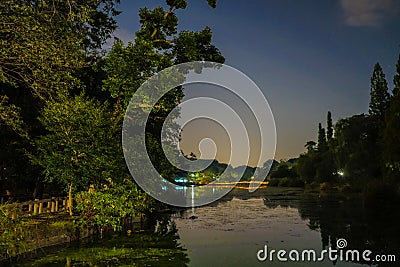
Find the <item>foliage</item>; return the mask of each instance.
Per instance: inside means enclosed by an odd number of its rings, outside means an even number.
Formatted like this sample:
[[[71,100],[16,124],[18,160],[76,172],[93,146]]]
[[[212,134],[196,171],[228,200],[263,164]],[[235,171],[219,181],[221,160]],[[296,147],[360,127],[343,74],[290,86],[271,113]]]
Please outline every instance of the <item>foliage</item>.
[[[66,99],[62,102],[48,102],[39,119],[46,130],[47,134],[41,136],[35,140],[35,144],[39,152],[39,155],[33,155],[31,160],[35,163],[43,167],[45,176],[48,181],[55,181],[66,186],[73,184],[74,188],[79,191],[87,189],[90,184],[104,184],[110,179],[116,179],[124,168],[120,171],[121,166],[122,156],[119,150],[119,139],[116,137],[119,129],[113,123],[112,112],[108,110],[107,102],[103,104],[97,101],[88,99],[81,94],[70,99]]]
[[[387,176],[396,177],[400,171],[399,138],[400,122],[399,109],[400,105],[397,88],[400,83],[398,80],[400,76],[396,74],[394,80],[395,87],[394,96],[390,99],[386,79],[382,69],[378,62],[374,67],[371,79],[369,115],[361,114],[338,120],[333,126],[331,112],[327,113],[327,132],[319,123],[318,132],[318,145],[316,150],[314,141],[310,141],[306,144],[307,152],[300,156],[296,166],[300,177],[307,183],[316,182],[326,184],[339,183],[363,190],[367,190],[368,184],[375,179],[383,179],[384,169],[387,169]],[[397,66],[400,72],[400,62]]]
[[[394,86],[393,93],[394,96],[400,93],[400,53],[399,56],[396,66],[396,72],[393,79]]]
[[[334,182],[336,178],[337,174],[336,175],[337,168],[335,163],[334,160],[332,151],[327,150],[319,155],[317,156],[318,161],[316,163],[316,170],[315,177],[316,181],[320,183],[327,182]]]
[[[77,195],[76,200],[77,204],[76,209],[79,215],[79,222],[84,225],[99,228],[111,227],[115,230],[122,230],[122,220],[127,217],[136,217],[141,216],[153,210],[154,204],[154,200],[150,198],[143,192],[129,179],[125,179],[123,183],[111,185],[111,188],[104,188],[98,191],[92,192],[81,192]]]
[[[135,41],[124,45],[122,41],[115,41],[109,53],[105,56],[103,70],[106,76],[103,82],[103,90],[107,91],[116,102],[115,109],[118,114],[123,115],[128,104],[136,91],[144,81],[156,73],[175,64],[197,60],[210,60],[223,63],[224,58],[216,47],[211,43],[212,35],[211,30],[207,27],[203,30],[198,32],[184,31],[178,32],[178,19],[173,10],[186,8],[188,2],[183,0],[177,1],[168,0],[169,9],[165,10],[160,6],[151,10],[144,8],[139,10],[141,29],[137,31]],[[172,178],[177,171],[175,167],[171,165],[165,156],[161,146],[161,132],[163,124],[167,116],[180,102],[184,96],[182,87],[178,87],[171,90],[158,101],[151,111],[146,127],[146,144],[149,156],[157,170],[167,179]],[[169,138],[176,133],[171,131]],[[212,0],[211,5],[216,4]],[[143,108],[147,108],[143,102]]]
[[[304,180],[301,180],[299,176],[299,171],[297,170],[297,166],[296,164],[292,164],[288,161],[283,161],[279,162],[273,162],[272,165],[271,170],[268,175],[269,186],[290,187],[303,187],[304,185]]]
[[[361,115],[356,115],[346,119],[340,120],[335,124],[335,129],[337,144],[335,151],[336,160],[338,164],[338,168],[343,169],[348,179],[353,179],[353,182],[360,182],[360,179],[369,179],[378,175],[379,175],[380,165],[377,140],[377,129],[373,119],[363,114]]]
[[[59,213],[55,214],[51,213],[43,213],[38,216],[24,216],[19,205],[17,203],[0,205],[0,262],[5,264],[5,260],[15,256],[26,256],[30,251],[35,253],[35,249],[45,246],[54,244],[54,239],[55,237],[64,239],[66,236],[73,237],[78,237],[80,229],[74,223],[72,218],[63,213]],[[16,218],[11,219],[11,214],[16,214]]]
[[[336,164],[334,160],[334,151],[336,142],[333,137],[333,127],[332,123],[331,112],[328,112],[327,117],[327,133],[320,122],[318,126],[318,144],[313,141],[308,141],[305,146],[307,150],[307,152],[301,155],[296,163],[296,170],[302,181],[308,184],[316,182],[320,183],[329,182],[333,182],[336,178]]]
[[[110,92],[113,98],[123,98],[125,106],[126,106],[139,86],[148,78],[160,71],[175,64],[191,61],[198,61],[205,60],[223,63],[224,59],[218,49],[211,43],[212,35],[210,28],[206,27],[203,31],[196,32],[182,31],[178,33],[177,29],[178,23],[178,19],[172,10],[186,8],[187,2],[184,0],[180,1],[166,1],[170,8],[165,11],[162,7],[158,7],[152,10],[145,8],[140,9],[139,13],[141,29],[136,32],[136,38],[134,43],[129,43],[125,46],[122,41],[117,40],[108,54],[104,59],[105,60],[104,69],[107,74],[104,84],[103,89]],[[183,95],[181,89],[177,89],[172,91],[168,98],[169,102],[163,102],[169,105],[168,109],[179,103]]]
[[[308,153],[311,153],[316,150],[316,147],[317,143],[313,141],[308,141],[304,147],[306,148]]]
[[[10,256],[14,256],[20,253],[25,252],[27,248],[26,245],[27,234],[24,226],[21,222],[21,219],[11,219],[13,213],[17,218],[21,211],[17,204],[4,204],[0,206],[0,260]]]
[[[328,143],[330,143],[333,137],[333,128],[331,112],[329,111],[328,110],[327,117],[327,129],[326,134]]]
[[[392,97],[390,101],[389,107],[386,113],[385,124],[385,128],[383,132],[383,163],[386,170],[386,173],[389,178],[395,178],[399,183],[400,171],[400,95],[399,91],[400,87],[400,55],[397,65],[397,71],[394,80],[395,88],[393,91],[394,95]]]
[[[315,153],[311,151],[301,155],[300,156],[297,162],[297,166],[296,169],[301,179],[307,184],[311,183],[314,181],[316,174],[316,167],[317,161],[315,155],[314,157]]]
[[[82,68],[89,68],[95,62],[95,58],[99,56],[100,47],[110,35],[116,26],[114,18],[118,13],[115,9],[115,5],[120,0],[105,0],[71,1],[65,0],[47,1],[5,0],[0,3],[0,122],[1,155],[0,168],[2,174],[0,185],[0,190],[5,180],[5,187],[12,190],[31,191],[35,187],[35,197],[40,196],[41,181],[40,168],[31,165],[26,154],[38,154],[30,142],[43,133],[42,125],[38,122],[37,117],[47,101],[60,101],[71,91],[86,84],[81,81],[89,77],[80,76]]]
[[[379,120],[384,119],[384,115],[387,108],[388,108],[390,95],[388,91],[387,82],[385,78],[385,75],[379,63],[375,63],[374,70],[371,79],[371,85],[370,94],[371,98],[369,106],[369,115],[375,117]]]
[[[289,178],[293,178],[298,176],[296,172],[294,170],[292,166],[291,166],[286,162],[280,162],[274,169],[273,168],[269,174],[269,176],[272,178],[283,178],[287,177]]]
[[[0,124],[1,126],[5,126],[10,128],[15,132],[22,137],[27,138],[28,138],[28,135],[25,129],[23,124],[24,124],[20,117],[21,116],[20,114],[21,110],[18,106],[9,103],[9,97],[5,95],[0,96]]]
[[[4,0],[0,6],[1,43],[0,56],[0,81],[15,85],[24,85],[31,89],[35,96],[44,99],[56,96],[58,90],[65,89],[80,82],[74,77],[74,71],[84,66],[86,62],[84,51],[99,47],[115,28],[115,22],[112,17],[118,13],[114,8],[115,3],[111,0],[101,0],[78,1],[73,2],[65,0],[51,1],[28,1]]]
[[[321,152],[325,152],[327,149],[327,141],[325,131],[325,129],[323,128],[321,123],[319,123],[318,128],[318,151]]]
[[[186,250],[180,245],[178,233],[173,221],[162,218],[153,223],[157,226],[151,225],[150,229],[145,231],[132,229],[132,233],[127,235],[116,235],[108,236],[102,239],[97,239],[82,246],[69,246],[56,252],[47,254],[42,257],[18,262],[18,266],[51,266],[55,265],[80,266],[166,266],[171,267],[184,266],[188,266],[189,260]]]

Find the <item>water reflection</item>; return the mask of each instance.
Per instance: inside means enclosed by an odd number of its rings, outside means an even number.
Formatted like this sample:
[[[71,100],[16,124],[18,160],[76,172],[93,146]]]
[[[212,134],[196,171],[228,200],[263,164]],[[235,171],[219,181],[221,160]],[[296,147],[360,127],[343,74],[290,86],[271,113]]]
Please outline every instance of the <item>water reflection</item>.
[[[386,255],[390,254],[396,256],[397,261],[400,261],[400,229],[398,226],[400,215],[398,204],[394,203],[390,203],[377,207],[366,207],[362,198],[354,195],[346,195],[332,194],[328,195],[308,194],[302,194],[298,202],[299,213],[303,219],[308,219],[310,229],[317,230],[321,233],[322,248],[332,247],[336,247],[336,243],[339,238],[345,238],[348,243],[347,249],[370,250],[377,254]],[[377,266],[399,266],[392,262],[387,264],[381,263]],[[369,264],[360,260],[360,263]]]
[[[356,195],[326,194],[312,194],[292,189],[273,189],[255,191],[255,195],[249,194],[243,190],[234,190],[219,201],[204,207],[197,208],[195,212],[197,220],[189,220],[191,211],[181,212],[175,219],[181,238],[181,242],[188,251],[191,261],[190,266],[203,266],[207,265],[220,266],[266,266],[265,262],[261,263],[256,261],[255,254],[265,244],[276,250],[283,249],[287,250],[294,249],[314,249],[319,252],[330,247],[336,250],[336,243],[339,238],[346,238],[348,245],[346,249],[356,249],[361,252],[368,249],[373,252],[370,258],[377,254],[384,255],[395,255],[396,259],[400,260],[399,250],[400,246],[400,231],[398,227],[399,212],[398,205],[394,203],[389,203],[376,209],[366,207],[362,198]],[[386,266],[399,266],[394,262],[385,263],[363,262],[361,256],[359,260],[355,259],[351,262],[343,262],[331,261],[327,258],[324,262],[312,263],[296,263],[268,262],[268,266],[359,266],[363,265]],[[203,255],[209,256],[206,260]]]
[[[35,266],[39,267],[56,266],[172,266],[186,267],[189,263],[189,259],[187,255],[186,250],[181,247],[178,241],[179,237],[175,223],[170,218],[168,215],[163,215],[147,223],[148,230],[138,230],[134,231],[129,235],[115,235],[106,237],[102,239],[86,240],[83,242],[73,243],[69,246],[43,250],[39,251],[36,257],[24,262],[4,263],[5,266]]]
[[[192,266],[308,266],[360,266],[364,264],[376,266],[399,266],[400,230],[398,226],[399,216],[398,203],[386,203],[375,208],[367,208],[361,197],[355,195],[325,194],[312,194],[294,189],[286,189],[266,188],[250,194],[245,190],[236,189],[218,201],[211,204],[193,209],[181,209],[172,215],[162,214],[148,219],[145,231],[133,233],[129,236],[114,236],[108,239],[87,242],[75,243],[68,247],[57,248],[45,256],[40,255],[35,259],[19,264],[23,266]],[[301,250],[314,248],[317,252],[330,247],[335,248],[338,238],[345,238],[347,242],[347,249],[356,249],[360,251],[367,249],[377,254],[394,254],[398,263],[377,264],[358,261],[349,262],[339,261],[331,261],[327,258],[322,262],[301,262],[257,261],[256,253],[266,245],[271,249]]]

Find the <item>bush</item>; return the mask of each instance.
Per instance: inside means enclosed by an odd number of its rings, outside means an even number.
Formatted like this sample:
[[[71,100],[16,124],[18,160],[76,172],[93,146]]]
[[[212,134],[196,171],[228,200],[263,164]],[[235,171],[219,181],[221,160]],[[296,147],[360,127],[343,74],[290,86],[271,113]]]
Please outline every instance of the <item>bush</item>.
[[[7,258],[11,256],[14,256],[27,251],[27,242],[30,238],[30,233],[24,225],[22,220],[18,216],[21,212],[20,207],[16,204],[4,204],[0,206],[0,260]],[[13,213],[17,218],[11,219]]]
[[[130,186],[125,185],[116,186],[112,188],[106,189],[96,192],[81,192],[76,197],[77,204],[75,209],[80,215],[79,223],[87,226],[94,227],[101,230],[107,227],[111,227],[115,230],[122,230],[122,220],[127,217],[133,217],[140,216],[146,212],[152,211],[154,207],[154,202],[133,183],[126,181],[127,184],[131,183]]]

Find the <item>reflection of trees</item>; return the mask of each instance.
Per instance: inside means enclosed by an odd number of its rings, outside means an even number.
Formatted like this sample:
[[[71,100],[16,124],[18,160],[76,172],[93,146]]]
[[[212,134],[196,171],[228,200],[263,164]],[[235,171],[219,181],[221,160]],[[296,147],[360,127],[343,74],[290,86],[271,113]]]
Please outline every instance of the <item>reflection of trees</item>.
[[[175,266],[187,267],[189,263],[189,258],[187,254],[186,249],[182,248],[179,242],[179,234],[175,222],[171,218],[171,214],[154,214],[149,216],[144,225],[144,229],[148,229],[144,233],[138,234],[134,234],[129,237],[134,248],[140,250],[144,249],[144,254],[148,259],[142,259],[141,262],[145,266],[162,266],[167,262],[166,266],[171,263]],[[158,259],[158,264],[155,265],[154,257]],[[127,243],[123,245],[126,247]]]
[[[348,246],[345,249],[357,249],[358,251],[371,250],[375,255],[379,254],[386,255],[391,254],[396,255],[397,260],[400,256],[398,252],[400,247],[400,230],[397,226],[396,223],[400,217],[398,206],[393,204],[379,207],[378,209],[369,209],[365,207],[361,198],[346,196],[332,195],[303,194],[300,199],[298,208],[300,215],[303,219],[308,219],[310,229],[321,231],[322,245],[323,248],[336,247],[336,241],[340,238],[346,238]],[[382,264],[378,266],[393,266],[392,262],[387,265]]]
[[[297,208],[297,197],[281,195],[272,195],[274,196],[263,197],[264,205],[268,207],[269,208],[274,209],[278,207],[287,208]]]
[[[61,250],[59,246],[46,248],[46,251],[42,250],[37,252],[40,258],[31,258],[26,261],[16,262],[0,262],[0,266],[15,266],[15,265],[44,267],[51,266],[167,266],[188,267],[189,261],[186,249],[182,248],[178,241],[179,237],[175,225],[171,220],[169,215],[164,214],[145,221],[147,226],[138,231],[133,231],[126,235],[116,235],[112,233],[101,239],[83,240],[79,242],[73,243],[68,247],[63,247]]]
[[[266,207],[271,208],[275,208],[279,206],[285,208],[298,208],[299,192],[302,190],[292,190],[284,191],[279,188],[277,193],[270,193],[266,194],[264,190],[257,190],[251,194],[247,189],[240,189],[234,188],[234,189],[217,201],[208,204],[208,206],[217,206],[224,202],[228,202],[235,198],[242,200],[246,200],[256,198],[262,198]]]

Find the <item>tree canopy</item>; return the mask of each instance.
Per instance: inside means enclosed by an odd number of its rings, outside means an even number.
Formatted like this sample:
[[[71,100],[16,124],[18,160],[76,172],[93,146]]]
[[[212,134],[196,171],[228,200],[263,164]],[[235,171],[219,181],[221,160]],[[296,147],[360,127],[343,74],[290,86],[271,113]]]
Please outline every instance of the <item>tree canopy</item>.
[[[43,100],[56,97],[57,94],[79,84],[74,74],[78,70],[87,64],[88,54],[99,48],[117,26],[112,16],[118,13],[115,9],[115,3],[120,1],[107,0],[71,1],[66,0],[52,1],[27,1],[5,0],[0,6],[1,43],[0,56],[0,81],[19,87],[28,87],[34,96]]]
[[[374,67],[373,73],[371,79],[371,85],[370,94],[371,98],[369,106],[369,115],[376,117],[380,120],[384,119],[384,114],[389,104],[390,95],[388,91],[387,81],[386,80],[385,75],[379,63],[376,63]]]

